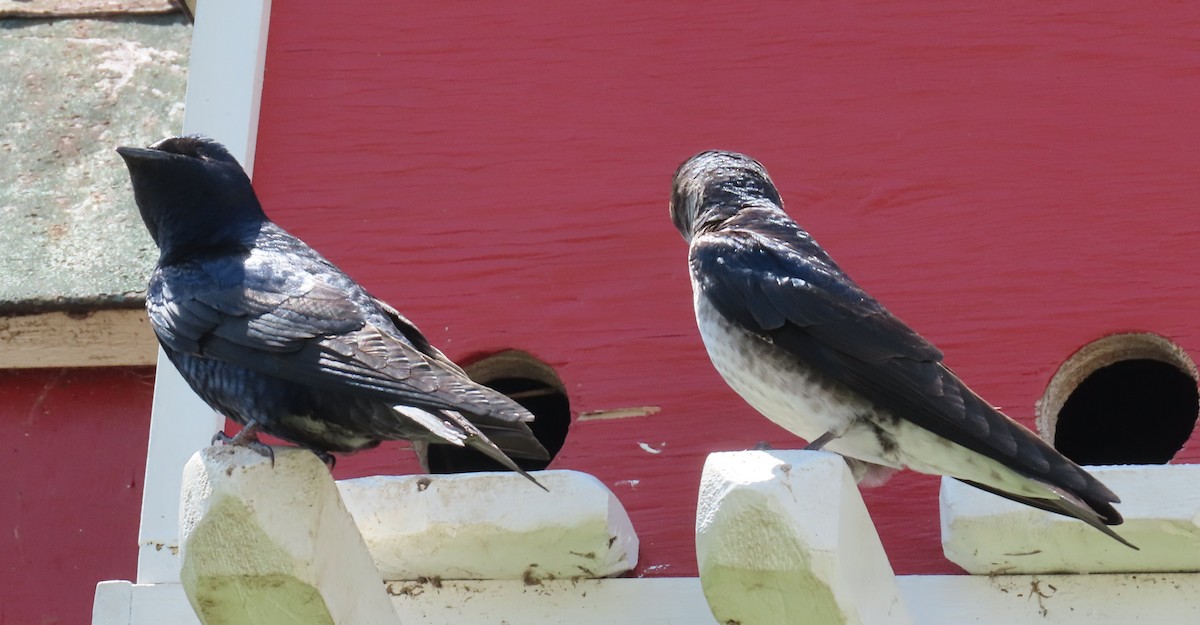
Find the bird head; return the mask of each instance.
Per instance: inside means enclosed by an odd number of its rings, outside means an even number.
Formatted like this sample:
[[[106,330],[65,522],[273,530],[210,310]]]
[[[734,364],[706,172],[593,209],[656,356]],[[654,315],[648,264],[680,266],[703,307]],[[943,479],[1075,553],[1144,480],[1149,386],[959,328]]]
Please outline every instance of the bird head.
[[[752,206],[781,208],[783,203],[763,164],[745,155],[724,151],[706,151],[690,158],[679,167],[674,175],[670,205],[672,221],[685,239],[690,242],[695,235],[716,227],[738,213],[741,209]]]
[[[257,228],[266,218],[255,195],[249,179],[237,161],[220,143],[198,136],[169,137],[146,148],[118,147],[116,151],[122,156],[129,170],[136,203],[146,227],[164,255],[175,249],[211,245],[225,245]]]

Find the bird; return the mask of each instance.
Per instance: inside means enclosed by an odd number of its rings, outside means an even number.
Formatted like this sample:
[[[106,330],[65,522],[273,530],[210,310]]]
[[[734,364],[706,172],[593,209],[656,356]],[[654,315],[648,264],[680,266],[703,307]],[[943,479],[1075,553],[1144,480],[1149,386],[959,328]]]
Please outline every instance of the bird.
[[[203,136],[168,137],[146,148],[122,146],[116,149],[128,168],[136,206],[160,254],[147,286],[146,305],[149,321],[166,355],[195,393],[216,411],[244,427],[232,438],[220,431],[213,439],[271,454],[270,448],[257,440],[260,432],[309,449],[332,465],[332,452],[347,453],[374,447],[384,440],[402,440],[473,448],[538,484],[511,457],[547,460],[549,455],[527,426],[534,416],[514,400],[469,378],[463,369],[437,349],[407,317],[371,294],[315,250],[268,219],[243,168],[222,144]]]
[[[943,362],[943,353],[857,285],[784,209],[781,195],[762,164],[747,155],[726,151],[704,151],[683,162],[674,174],[669,207],[672,221],[688,245],[688,262],[698,331],[713,366],[729,386],[759,413],[809,442],[806,449],[824,449],[843,455],[862,486],[878,486],[902,468],[952,477],[980,489],[1039,509],[1079,519],[1129,547],[1137,548],[1108,527],[1124,520],[1114,506],[1120,499],[1099,480],[968,388]]]

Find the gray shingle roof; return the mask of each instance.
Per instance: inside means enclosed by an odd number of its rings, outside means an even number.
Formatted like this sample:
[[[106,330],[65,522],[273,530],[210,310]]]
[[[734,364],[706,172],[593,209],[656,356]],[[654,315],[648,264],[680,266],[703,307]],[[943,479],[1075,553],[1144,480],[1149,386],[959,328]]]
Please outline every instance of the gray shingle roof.
[[[0,314],[140,306],[145,280],[156,252],[138,217],[123,164],[112,148],[122,144],[145,145],[181,130],[191,26],[180,14],[164,16],[50,20],[0,19]]]

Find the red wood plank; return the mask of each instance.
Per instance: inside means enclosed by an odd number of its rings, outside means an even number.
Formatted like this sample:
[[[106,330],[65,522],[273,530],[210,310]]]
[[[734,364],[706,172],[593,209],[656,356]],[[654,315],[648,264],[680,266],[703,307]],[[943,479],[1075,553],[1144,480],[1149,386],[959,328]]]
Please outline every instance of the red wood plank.
[[[555,466],[594,472],[623,498],[643,539],[641,575],[695,575],[692,530],[697,481],[706,452],[770,443],[783,448],[797,441],[752,412],[713,373],[694,330],[682,243],[666,215],[668,185],[676,164],[702,148],[745,150],[767,164],[795,217],[865,286],[946,352],[948,363],[989,400],[1031,425],[1034,404],[1058,365],[1081,345],[1111,332],[1156,331],[1200,355],[1200,332],[1195,324],[1200,142],[1199,7],[1185,3],[1070,2],[1066,3],[767,3],[752,9],[726,2],[650,3],[338,3],[296,0],[272,17],[255,179],[270,214],[410,316],[454,358],[520,347],[556,367],[578,413],[639,405],[663,408],[651,417],[578,423]],[[936,480],[908,474],[867,495],[898,573],[953,571],[937,545]],[[343,474],[412,470],[396,453],[376,452],[343,462]],[[1195,440],[1179,459],[1200,461]]]
[[[134,578],[136,571],[137,537],[154,370],[147,368],[111,368],[107,369],[62,369],[8,370],[0,372],[0,446],[4,461],[3,487],[0,493],[0,623],[89,623],[95,586],[99,580]]]

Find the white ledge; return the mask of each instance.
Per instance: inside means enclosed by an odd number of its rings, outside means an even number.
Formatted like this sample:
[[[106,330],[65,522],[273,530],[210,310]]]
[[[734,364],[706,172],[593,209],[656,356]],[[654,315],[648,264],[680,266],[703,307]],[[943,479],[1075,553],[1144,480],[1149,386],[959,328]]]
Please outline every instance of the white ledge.
[[[1182,574],[1129,574],[972,576],[899,576],[896,581],[916,625],[1007,625],[1031,623],[1042,625],[1177,625],[1200,623],[1200,573]],[[527,586],[522,580],[398,582],[388,584],[393,605],[402,623],[426,625],[496,625],[502,622],[523,625],[605,625],[622,624],[653,625],[721,625],[709,613],[698,578],[621,578],[573,581],[560,580]],[[92,625],[199,625],[179,584],[132,584],[126,581],[111,581],[97,585]]]
[[[1087,468],[1123,500],[1117,507],[1126,521],[1113,529],[1141,550],[1130,549],[1077,520],[1034,509],[979,490],[952,479],[943,479],[941,490],[942,541],[946,557],[973,574],[1148,572],[1200,572],[1200,465],[1154,465]]]
[[[496,625],[499,621],[532,625],[635,623],[647,625],[726,625],[734,619],[745,625],[780,623],[915,623],[919,625],[1042,623],[1050,625],[1171,625],[1200,622],[1200,573],[1164,573],[905,576],[894,579],[852,483],[838,457],[814,452],[746,452],[714,455],[706,469],[698,527],[698,555],[706,580],[693,578],[541,579],[391,581],[386,585],[357,578],[353,565],[336,567],[340,601],[374,601],[381,594],[402,622],[429,625]],[[180,583],[137,584],[116,580],[97,585],[92,625],[199,624]],[[1195,503],[1195,467],[1170,466],[1097,471],[1127,502],[1121,506],[1135,531],[1144,510],[1155,518],[1184,518]],[[299,511],[329,497],[304,495],[277,482],[248,482],[244,497],[275,510],[289,510],[288,529],[266,533],[272,542],[286,544],[298,540],[291,532],[313,526]],[[285,475],[297,473],[289,463],[294,453],[311,480],[336,493],[325,469],[308,452],[279,450]],[[347,545],[346,540],[330,539],[324,522],[306,542],[320,552],[301,556],[304,561],[346,556],[328,553],[331,545]],[[239,530],[222,534],[232,543],[221,546],[218,562],[243,558],[246,535]],[[526,504],[522,500],[496,501],[488,498],[504,489],[482,494],[484,515]],[[1155,538],[1151,528],[1126,533],[1146,551]],[[295,609],[287,622],[302,622],[315,606],[283,603]],[[1143,473],[1141,486],[1131,486],[1111,471]],[[702,589],[714,590],[714,581],[730,593],[710,592],[707,599],[724,618],[714,620]],[[1010,511],[1024,508],[979,492],[979,496]],[[197,517],[184,510],[186,535],[194,536]],[[566,505],[542,510],[542,514],[567,514]],[[217,470],[216,479],[238,479],[238,468],[229,475]],[[464,479],[478,481],[478,476],[428,478],[432,481]],[[538,476],[553,489],[560,488],[544,473]],[[734,616],[723,610],[749,606]],[[259,457],[247,456],[248,463],[265,462]],[[546,494],[520,487],[538,498]],[[1154,492],[1169,492],[1175,496],[1166,499]],[[1087,526],[1081,529],[1110,541]]]
[[[813,624],[902,625],[910,622],[892,570],[848,467],[841,456],[824,452],[796,451],[749,451],[710,454],[701,479],[696,531],[697,557],[703,591],[717,622],[764,625]]]
[[[540,580],[593,578],[619,575],[636,567],[639,542],[628,515],[614,494],[595,477],[576,471],[535,471],[536,478],[549,490],[545,492],[521,476],[510,471],[448,475],[378,476],[338,482],[342,497],[356,521],[385,580],[450,579],[522,579],[532,583]]]

